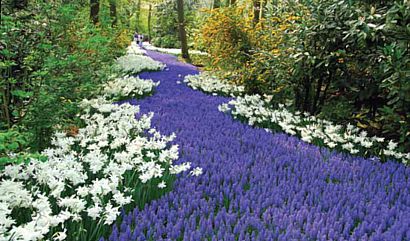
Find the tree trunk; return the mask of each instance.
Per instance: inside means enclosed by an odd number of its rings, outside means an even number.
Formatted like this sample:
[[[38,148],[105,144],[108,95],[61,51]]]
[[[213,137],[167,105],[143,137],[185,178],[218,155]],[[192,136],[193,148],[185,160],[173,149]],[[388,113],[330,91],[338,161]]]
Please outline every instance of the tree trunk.
[[[148,20],[148,41],[151,42],[151,20],[152,10],[152,6],[153,5],[149,4]]]
[[[265,0],[260,0],[259,3],[260,12],[259,13],[259,19],[260,21],[263,17],[264,2],[264,1]]]
[[[113,26],[117,25],[117,11],[116,0],[110,0],[110,15],[112,22],[112,27],[115,27]]]
[[[136,30],[138,33],[139,28],[138,30],[140,21],[141,5],[141,0],[138,0],[137,4],[136,15]]]
[[[323,82],[323,78],[319,78],[316,88],[316,91],[313,102],[311,109],[311,113],[316,114],[318,111],[318,104],[320,97],[320,96],[322,89]]]
[[[253,13],[254,15],[253,20],[254,24],[257,24],[259,22],[260,10],[260,4],[259,0],[254,0],[253,3]]]
[[[94,24],[95,26],[99,21],[99,12],[100,4],[99,0],[90,0],[90,18]]]
[[[189,54],[188,52],[187,37],[185,28],[184,13],[184,4],[183,0],[177,0],[177,6],[178,18],[179,34],[181,43],[181,47],[182,57],[189,62],[190,62]]]
[[[9,128],[11,127],[12,120],[11,119],[10,111],[9,107],[10,107],[9,101],[10,97],[9,84],[7,83],[4,87],[2,95],[3,95],[2,106],[2,120],[4,117],[4,122],[6,123],[6,127]]]
[[[303,87],[304,91],[303,106],[303,111],[306,112],[310,112],[311,99],[310,94],[311,96],[311,81],[309,77],[304,77],[303,80],[304,84]]]

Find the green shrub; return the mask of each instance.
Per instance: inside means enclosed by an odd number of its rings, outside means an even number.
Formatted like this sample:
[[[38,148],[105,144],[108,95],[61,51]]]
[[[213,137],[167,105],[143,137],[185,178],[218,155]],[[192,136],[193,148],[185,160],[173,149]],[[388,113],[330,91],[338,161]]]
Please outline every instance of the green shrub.
[[[1,54],[0,109],[0,129],[5,131],[13,127],[18,127],[22,134],[29,133],[28,145],[34,150],[40,150],[49,146],[51,134],[57,129],[64,130],[66,126],[77,125],[78,102],[84,98],[89,97],[102,82],[106,80],[111,71],[107,66],[111,65],[117,56],[122,54],[124,47],[129,44],[131,34],[123,27],[111,28],[111,24],[108,18],[102,13],[100,26],[95,26],[88,21],[89,9],[76,0],[70,3],[47,3],[32,1],[23,9],[15,9],[12,5],[2,4],[2,21],[0,32],[2,36],[0,50]]]
[[[381,135],[398,141],[404,149],[410,150],[410,53],[410,2],[401,0],[385,1],[348,0],[336,1],[328,0],[302,1],[275,0],[268,3],[260,19],[256,21],[250,13],[253,6],[239,4],[235,7],[215,9],[210,12],[198,42],[203,45],[211,57],[211,68],[220,72],[225,72],[231,82],[242,83],[249,94],[273,94],[272,104],[292,103],[291,109],[320,115],[335,121],[356,123],[360,127],[365,129],[371,134]]]

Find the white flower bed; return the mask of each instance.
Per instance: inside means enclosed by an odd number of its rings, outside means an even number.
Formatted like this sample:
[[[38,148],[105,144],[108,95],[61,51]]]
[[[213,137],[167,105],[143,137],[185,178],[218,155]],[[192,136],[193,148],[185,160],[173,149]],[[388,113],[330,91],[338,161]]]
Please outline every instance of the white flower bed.
[[[251,125],[259,125],[286,132],[287,134],[299,136],[303,141],[326,147],[364,156],[378,156],[385,159],[394,158],[405,164],[410,164],[410,153],[403,153],[397,150],[397,143],[391,141],[387,141],[382,138],[374,136],[372,137],[367,136],[367,132],[349,124],[345,127],[338,125],[326,120],[319,119],[304,113],[291,113],[283,106],[276,110],[270,108],[268,102],[258,95],[246,95],[243,97],[239,97],[229,102],[218,107],[221,112],[229,112],[236,118],[241,118],[246,120]]]
[[[162,48],[151,45],[149,42],[144,42],[143,47],[148,50],[162,52],[162,53],[166,53],[170,54],[177,55],[181,54],[181,49],[166,48]],[[189,50],[190,55],[191,54],[200,55],[209,55],[205,52],[204,52],[196,50]]]
[[[121,71],[122,71],[127,74],[137,74],[143,71],[155,71],[162,70],[165,66],[163,63],[156,61],[151,58],[147,56],[133,54],[129,54],[121,57],[116,60],[117,64]]]
[[[0,189],[0,240],[38,240],[55,235],[65,236],[64,228],[70,223],[95,221],[99,225],[111,225],[120,213],[120,208],[133,202],[133,198],[136,194],[136,187],[152,180],[161,188],[165,188],[167,180],[166,176],[173,175],[190,169],[190,162],[174,166],[173,161],[178,158],[178,146],[168,144],[175,136],[164,136],[151,127],[152,113],[136,119],[135,114],[139,112],[139,107],[128,104],[116,105],[108,102],[101,98],[82,102],[86,113],[81,117],[86,124],[75,137],[70,137],[63,133],[57,133],[52,141],[53,147],[45,150],[42,154],[48,157],[47,161],[32,159],[28,165],[8,165],[1,174]],[[148,131],[150,135],[144,135]]]
[[[222,81],[217,77],[210,74],[211,73],[203,72],[198,75],[187,75],[183,81],[189,86],[195,90],[199,89],[207,93],[214,94],[214,95],[218,94],[227,96],[236,96],[244,92],[244,87],[227,83]]]
[[[125,77],[117,78],[108,82],[104,85],[103,94],[112,99],[119,100],[131,98],[139,98],[151,94],[154,90],[161,82],[155,82],[150,79],[140,79],[139,77],[127,76],[123,76]]]
[[[127,54],[130,55],[142,55],[146,54],[146,50],[145,50],[140,47],[133,41],[127,48]]]
[[[63,133],[56,133],[52,142],[53,147],[44,150],[42,154],[47,160],[31,159],[29,164],[15,164],[6,166],[0,174],[0,241],[13,240],[64,240],[68,238],[72,240],[82,239],[95,240],[100,236],[99,232],[113,223],[119,215],[122,207],[135,207],[138,201],[145,201],[148,192],[155,193],[167,187],[173,176],[190,169],[190,163],[172,164],[178,157],[178,146],[169,144],[176,135],[164,136],[150,126],[153,113],[136,118],[140,108],[127,103],[120,105],[110,103],[115,98],[141,97],[153,92],[154,88],[160,84],[149,80],[144,80],[137,77],[125,76],[108,82],[103,88],[103,96],[97,99],[82,101],[84,113],[81,117],[85,124],[74,137]],[[157,70],[163,68],[162,64],[145,56],[137,55],[135,46],[131,45],[128,55],[120,58],[118,62],[125,72],[138,73],[144,70]],[[190,175],[200,175],[203,170],[196,168]],[[142,192],[144,185],[147,190]],[[90,227],[89,231],[84,229]]]

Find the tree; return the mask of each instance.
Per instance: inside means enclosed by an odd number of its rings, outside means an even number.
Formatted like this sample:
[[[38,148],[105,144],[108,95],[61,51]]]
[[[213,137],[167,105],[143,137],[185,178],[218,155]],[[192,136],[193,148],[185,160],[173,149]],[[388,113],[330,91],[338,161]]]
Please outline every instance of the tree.
[[[253,6],[254,18],[253,20],[255,24],[259,22],[263,17],[263,10],[266,4],[267,3],[263,0],[253,0]]]
[[[100,4],[99,0],[90,0],[90,18],[93,22],[96,25],[99,21],[99,12]]]
[[[135,16],[136,22],[136,30],[138,31],[140,21],[141,7],[141,0],[138,0],[136,6]]]
[[[187,36],[185,28],[184,11],[184,4],[183,0],[177,0],[177,5],[178,21],[179,31],[181,46],[182,57],[189,62],[190,60],[188,50],[187,40]]]
[[[151,26],[152,10],[152,6],[153,5],[149,4],[148,17],[148,41],[151,42]]]

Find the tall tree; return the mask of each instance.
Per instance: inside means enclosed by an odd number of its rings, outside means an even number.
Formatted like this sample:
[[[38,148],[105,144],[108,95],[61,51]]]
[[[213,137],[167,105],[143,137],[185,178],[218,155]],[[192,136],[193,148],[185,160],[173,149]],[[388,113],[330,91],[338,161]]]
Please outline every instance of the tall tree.
[[[151,42],[151,25],[152,9],[152,5],[150,4],[149,3],[148,19],[148,41]]]
[[[259,21],[259,10],[260,12],[259,5],[259,1],[257,0],[253,0],[253,20],[254,24],[258,23]]]
[[[253,10],[254,16],[253,21],[255,24],[259,22],[263,17],[263,9],[265,8],[267,1],[261,0],[253,0]]]
[[[96,25],[99,21],[99,14],[100,4],[99,0],[90,0],[90,18],[93,22]]]
[[[177,8],[178,18],[179,34],[181,43],[181,47],[182,57],[189,62],[190,61],[188,49],[187,40],[187,36],[185,28],[184,11],[184,4],[183,0],[177,0]]]
[[[112,22],[112,26],[115,26],[117,23],[117,5],[116,0],[111,0],[109,1],[110,9],[110,15]]]
[[[263,17],[264,2],[263,0],[258,1],[260,2],[259,6],[260,10],[259,15],[259,19],[262,19]]]
[[[141,5],[141,0],[137,0],[135,15],[136,27],[136,31],[140,30],[139,29],[138,30],[140,22]]]

